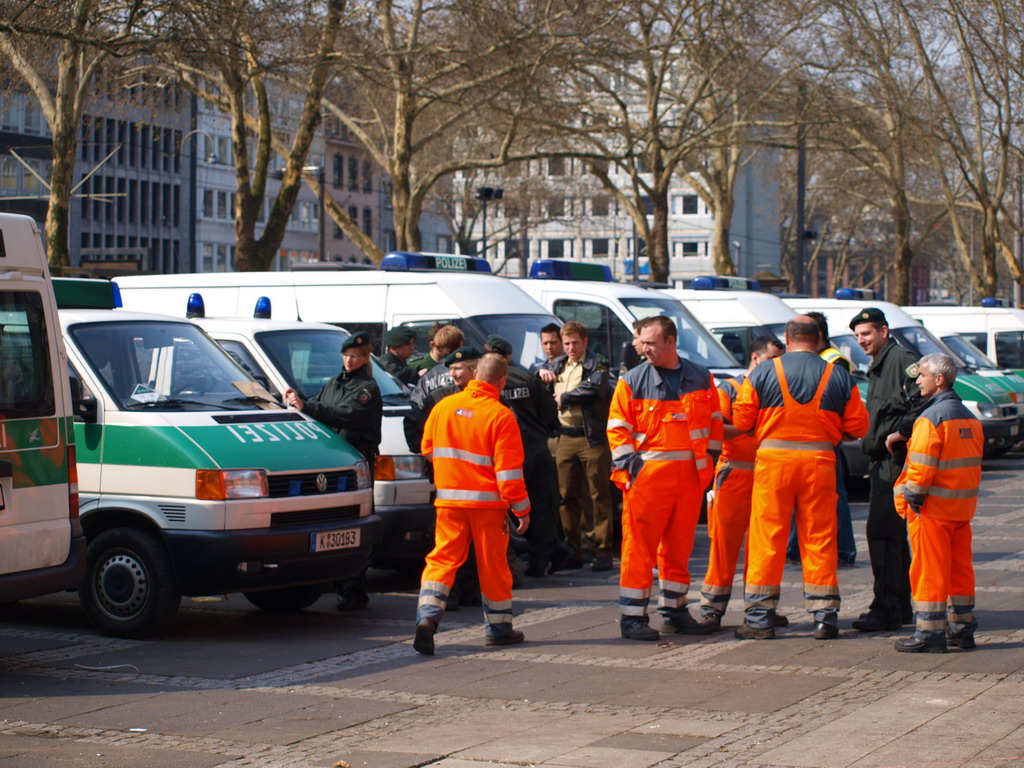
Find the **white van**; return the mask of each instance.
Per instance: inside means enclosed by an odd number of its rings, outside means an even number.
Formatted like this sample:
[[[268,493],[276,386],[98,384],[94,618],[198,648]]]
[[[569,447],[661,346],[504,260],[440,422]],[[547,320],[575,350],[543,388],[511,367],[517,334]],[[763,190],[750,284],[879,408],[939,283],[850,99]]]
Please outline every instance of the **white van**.
[[[404,416],[410,412],[408,389],[373,359],[373,376],[381,391],[384,407],[379,455],[376,460],[374,484],[374,510],[383,520],[383,539],[374,554],[373,565],[403,570],[422,569],[424,557],[433,546],[435,514],[432,502],[433,486],[428,478],[424,457],[409,452],[403,428]],[[305,398],[315,394],[340,371],[340,349],[348,331],[333,325],[258,318],[219,318],[193,317],[192,321],[198,324],[232,356],[266,385],[271,394],[279,398],[288,387],[296,388]]]
[[[104,633],[122,637],[144,637],[173,617],[182,596],[242,592],[255,606],[268,610],[297,610],[312,604],[332,582],[362,573],[381,537],[381,519],[372,513],[369,466],[345,440],[301,412],[284,408],[194,323],[176,318],[118,310],[114,284],[105,281],[56,281],[60,319],[72,375],[81,382],[82,400],[74,422],[79,462],[82,524],[88,540],[88,569],[79,597],[88,616]]]
[[[797,313],[776,295],[761,292],[755,280],[744,289],[732,288],[743,279],[701,276],[693,279],[689,289],[664,289],[665,293],[682,302],[695,316],[700,323],[711,332],[744,368],[749,364],[751,342],[758,336],[773,336],[784,343],[785,337],[785,324]]]
[[[866,372],[872,360],[859,347],[849,326],[850,321],[862,308],[877,307],[884,312],[893,339],[919,356],[937,352],[949,355],[963,365],[953,351],[900,307],[889,302],[856,298],[815,299],[811,298],[786,298],[786,303],[799,312],[817,310],[825,314],[828,320],[833,343],[859,369]],[[1019,438],[1018,408],[1004,386],[993,379],[965,369],[957,375],[955,390],[966,406],[982,423],[986,440],[986,456],[995,456],[1010,450]],[[856,296],[855,289],[838,289],[837,296]]]
[[[665,315],[676,323],[680,356],[710,369],[716,376],[727,377],[743,371],[733,357],[678,300],[659,291],[647,289],[637,284],[611,282],[610,271],[601,266],[560,260],[538,260],[531,268],[531,277],[512,281],[564,322],[573,321],[581,322],[588,330],[588,349],[609,359],[614,371],[637,360],[632,345],[634,321],[650,316]]]
[[[954,333],[962,336],[988,356],[1001,368],[1024,374],[1024,310],[1014,307],[983,306],[977,307],[945,306],[912,306],[904,308],[906,312],[924,324],[927,328],[940,337]]]
[[[66,374],[66,356],[57,318],[57,308],[39,230],[30,217],[0,213],[0,369],[3,373],[0,383],[0,604],[78,587],[84,575],[86,562],[85,540],[79,515],[76,456],[72,423],[73,404]]]
[[[327,323],[342,326],[352,332],[367,330],[376,349],[383,351],[382,338],[385,331],[396,326],[410,326],[418,331],[417,349],[425,353],[427,330],[436,322],[450,323],[464,330],[468,342],[481,350],[488,335],[499,334],[513,346],[513,359],[526,368],[545,359],[540,343],[540,329],[556,319],[506,278],[490,274],[486,260],[468,257],[395,252],[386,256],[378,269],[164,275],[117,277],[126,308],[180,315],[191,292],[202,293],[208,316],[241,317],[250,315],[257,299],[268,296],[276,319]]]

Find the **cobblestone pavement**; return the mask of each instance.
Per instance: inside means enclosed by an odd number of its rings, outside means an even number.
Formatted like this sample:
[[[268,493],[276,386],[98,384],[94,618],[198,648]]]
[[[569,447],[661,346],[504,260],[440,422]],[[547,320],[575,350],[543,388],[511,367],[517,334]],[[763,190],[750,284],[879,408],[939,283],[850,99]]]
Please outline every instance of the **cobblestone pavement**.
[[[883,768],[986,768],[1024,762],[1024,637],[1021,602],[1024,563],[1024,475],[1017,455],[987,463],[975,536],[980,632],[976,651],[941,654],[896,654],[892,640],[911,631],[862,635],[848,626],[870,601],[870,576],[863,537],[865,506],[853,507],[860,548],[858,568],[841,570],[843,632],[836,641],[813,641],[812,624],[800,604],[800,570],[787,566],[781,610],[793,621],[775,641],[737,642],[730,632],[742,619],[735,605],[726,618],[727,630],[707,638],[669,635],[659,644],[619,640],[615,605],[617,574],[572,571],[541,579],[525,579],[516,593],[516,626],[526,632],[528,643],[510,648],[484,649],[479,609],[464,607],[445,616],[435,657],[420,657],[410,647],[416,585],[389,574],[374,574],[371,609],[341,615],[328,595],[302,615],[263,615],[237,596],[185,601],[178,623],[164,636],[143,642],[103,638],[90,628],[72,596],[49,597],[0,608],[0,766],[249,767],[335,766],[471,768],[517,766],[628,768],[691,766],[783,766]],[[692,578],[699,584],[706,564],[707,532],[700,528]]]

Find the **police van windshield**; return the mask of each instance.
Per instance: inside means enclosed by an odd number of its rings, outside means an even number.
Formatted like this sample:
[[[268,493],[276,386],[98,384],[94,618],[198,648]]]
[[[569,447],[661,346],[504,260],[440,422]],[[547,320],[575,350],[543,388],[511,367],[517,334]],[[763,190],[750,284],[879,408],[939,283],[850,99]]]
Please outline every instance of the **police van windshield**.
[[[727,350],[676,300],[641,297],[620,299],[625,308],[637,319],[658,315],[666,316],[675,322],[678,333],[677,341],[681,357],[709,368],[737,368],[737,362]]]
[[[321,329],[295,329],[293,330],[267,331],[255,334],[256,341],[271,360],[288,384],[307,398],[317,394],[325,384],[337,375],[342,369],[341,344],[349,336],[346,332]],[[383,397],[390,399],[408,399],[408,390],[373,359],[373,375]]]
[[[997,365],[976,347],[965,339],[957,335],[950,335],[942,338],[942,340],[963,362],[972,367],[979,369],[996,369]]]
[[[930,354],[945,354],[953,358],[958,366],[963,366],[963,361],[944,343],[934,336],[922,326],[909,326],[900,328],[890,328],[890,335],[899,343],[921,357]]]
[[[837,336],[832,336],[830,340],[833,346],[841,352],[852,364],[852,372],[858,372],[866,374],[872,362],[872,358],[863,351],[858,344],[855,337],[851,334],[842,334]]]
[[[221,410],[252,409],[256,403],[263,407],[279,407],[275,402],[260,399],[252,390],[256,383],[240,366],[194,324],[181,322],[143,321],[79,324],[70,327],[69,335],[88,362],[92,370],[121,409],[140,410]]]
[[[547,360],[540,345],[540,330],[552,322],[557,322],[553,316],[538,314],[496,314],[484,316],[476,316],[469,318],[469,322],[482,332],[483,339],[490,335],[495,334],[507,340],[513,348],[512,360],[528,369],[533,364]],[[456,321],[456,325],[468,331],[463,323]]]

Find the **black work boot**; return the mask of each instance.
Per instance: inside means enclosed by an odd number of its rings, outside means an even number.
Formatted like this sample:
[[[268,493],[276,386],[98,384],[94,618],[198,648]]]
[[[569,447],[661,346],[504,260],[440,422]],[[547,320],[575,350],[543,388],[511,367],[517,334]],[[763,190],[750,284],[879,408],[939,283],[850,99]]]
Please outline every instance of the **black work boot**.
[[[650,627],[648,617],[622,616],[620,620],[620,629],[622,638],[627,639],[645,641],[656,641],[660,640],[660,635],[658,631]]]
[[[945,653],[947,649],[945,638],[939,638],[938,642],[930,638],[922,638],[915,634],[909,637],[901,638],[897,639],[894,644],[896,651],[906,653],[918,653],[922,652],[935,653]]]
[[[435,650],[434,637],[438,624],[434,619],[428,618],[423,618],[417,622],[413,646],[418,653],[425,655],[434,655]]]

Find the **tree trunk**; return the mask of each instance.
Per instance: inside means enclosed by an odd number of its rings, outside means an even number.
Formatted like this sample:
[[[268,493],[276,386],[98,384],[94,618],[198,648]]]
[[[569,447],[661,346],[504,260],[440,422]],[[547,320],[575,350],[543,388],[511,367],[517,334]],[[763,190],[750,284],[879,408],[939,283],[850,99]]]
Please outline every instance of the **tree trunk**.
[[[738,275],[736,266],[731,257],[729,237],[735,204],[732,194],[719,194],[716,189],[712,236],[710,243],[712,251],[711,255],[716,274],[732,276]]]
[[[904,190],[900,188],[889,197],[895,237],[890,301],[902,306],[910,304],[910,268],[913,255],[910,242],[911,234],[911,216],[909,204]]]
[[[647,254],[650,267],[649,281],[663,283],[669,282],[670,273],[668,233],[668,222],[669,206],[667,189],[659,189],[652,191],[651,195],[652,213],[652,221],[650,233],[650,238],[647,242]]]

